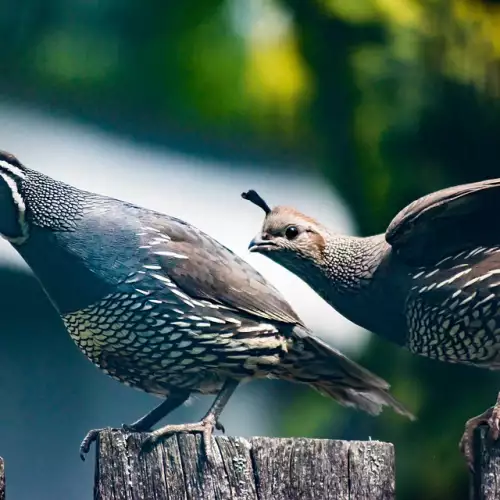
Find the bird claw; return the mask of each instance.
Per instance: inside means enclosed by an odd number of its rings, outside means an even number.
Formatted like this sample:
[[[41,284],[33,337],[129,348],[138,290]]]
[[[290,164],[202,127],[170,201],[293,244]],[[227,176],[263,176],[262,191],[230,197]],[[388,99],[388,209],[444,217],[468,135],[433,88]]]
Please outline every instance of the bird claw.
[[[465,430],[459,444],[460,450],[465,457],[469,470],[473,473],[475,472],[474,465],[475,460],[473,443],[475,430],[482,425],[487,425],[489,429],[488,436],[495,441],[500,437],[500,405],[496,405],[489,408],[482,414],[468,420],[465,425]]]
[[[491,438],[495,441],[499,439],[500,433],[500,406],[495,405],[492,410],[490,418],[488,420],[488,424]]]
[[[149,434],[142,444],[141,448],[141,452],[148,452],[152,450],[155,445],[171,434],[181,432],[195,432],[202,433],[205,456],[210,463],[214,463],[214,458],[211,440],[214,428],[225,433],[225,428],[213,415],[209,414],[202,420],[200,422],[175,425],[168,425],[154,431]]]
[[[169,435],[178,432],[201,432],[203,435],[203,439],[206,457],[209,461],[213,462],[211,439],[214,428],[225,434],[225,428],[221,422],[215,419],[212,415],[208,415],[201,422],[176,425],[168,425],[150,433],[143,442],[141,446],[141,452],[148,452],[152,450],[156,444]],[[85,461],[86,456],[89,452],[92,444],[96,441],[100,433],[105,430],[109,430],[120,431],[129,433],[136,432],[142,432],[144,430],[132,424],[122,424],[120,429],[114,428],[105,428],[93,429],[88,432],[82,441],[80,447],[80,457],[82,461]]]
[[[99,429],[93,429],[88,431],[81,443],[79,449],[81,461],[85,461],[86,456],[90,450],[91,446],[97,439],[99,435],[105,428],[101,428]]]
[[[85,461],[85,457],[89,452],[92,444],[97,441],[97,439],[100,433],[105,430],[120,431],[128,433],[137,432],[141,432],[142,429],[132,424],[122,424],[120,428],[105,428],[93,429],[87,432],[86,436],[85,436],[80,445],[80,457],[82,461]]]

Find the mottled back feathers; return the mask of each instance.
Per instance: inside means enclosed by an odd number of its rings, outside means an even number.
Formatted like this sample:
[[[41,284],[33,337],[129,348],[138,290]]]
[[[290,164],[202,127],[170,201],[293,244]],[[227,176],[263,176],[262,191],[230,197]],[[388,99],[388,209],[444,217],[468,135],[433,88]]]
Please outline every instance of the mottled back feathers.
[[[301,320],[277,290],[246,262],[224,246],[201,231],[177,219],[162,216],[162,220],[156,221],[154,227],[171,240],[155,247],[156,252],[165,252],[158,258],[173,281],[182,289],[194,298],[210,300],[266,319],[284,323],[301,324]]]

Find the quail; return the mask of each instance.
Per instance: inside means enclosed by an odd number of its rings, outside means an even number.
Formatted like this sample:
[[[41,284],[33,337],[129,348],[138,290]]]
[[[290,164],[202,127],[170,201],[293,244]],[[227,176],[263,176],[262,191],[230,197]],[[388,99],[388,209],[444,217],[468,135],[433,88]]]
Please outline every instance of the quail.
[[[386,404],[404,416],[413,417],[390,393],[388,384],[323,342],[312,334],[276,289],[242,259],[202,231],[179,219],[108,197],[77,189],[26,167],[13,155],[0,151],[0,234],[10,242],[30,267],[61,317],[70,335],[89,360],[115,379],[164,399],[158,407],[125,429],[149,432],[154,424],[184,402],[192,393],[217,394],[212,407],[200,422],[181,425],[168,425],[149,433],[144,443],[146,449],[171,432],[191,431],[203,433],[204,448],[209,459],[211,437],[214,427],[220,428],[219,415],[240,382],[256,378],[270,377],[307,384],[343,404],[377,415]],[[99,429],[89,432],[81,446],[82,457],[98,434]]]
[[[490,218],[500,210],[500,178],[443,189],[418,199],[398,213],[389,225],[385,233],[367,237],[357,237],[336,234],[320,223],[290,207],[280,206],[271,209],[254,190],[241,194],[244,198],[264,209],[265,219],[261,230],[249,245],[250,251],[263,254],[300,277],[334,308],[353,322],[421,355],[452,363],[462,363],[495,370],[500,368],[500,230]],[[471,469],[473,464],[472,440],[473,432],[478,425],[487,424],[494,440],[500,435],[500,393],[495,405],[467,422],[460,446]]]

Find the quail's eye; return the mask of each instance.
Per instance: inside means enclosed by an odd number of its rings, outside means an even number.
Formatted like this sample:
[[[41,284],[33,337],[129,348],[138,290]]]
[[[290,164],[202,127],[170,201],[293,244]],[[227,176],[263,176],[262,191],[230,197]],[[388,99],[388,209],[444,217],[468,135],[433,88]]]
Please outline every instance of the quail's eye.
[[[298,228],[295,226],[290,226],[286,228],[285,232],[285,236],[288,240],[292,240],[296,238],[298,236],[299,232]]]

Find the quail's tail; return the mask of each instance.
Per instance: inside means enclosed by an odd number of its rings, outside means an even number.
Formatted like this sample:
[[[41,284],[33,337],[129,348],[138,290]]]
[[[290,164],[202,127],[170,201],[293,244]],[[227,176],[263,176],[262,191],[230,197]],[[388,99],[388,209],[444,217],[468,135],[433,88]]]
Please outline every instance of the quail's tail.
[[[378,415],[382,410],[384,406],[392,407],[396,412],[415,421],[415,416],[410,412],[389,392],[390,386],[387,382],[356,363],[312,334],[307,329],[298,326],[294,330],[296,340],[286,359],[287,373],[284,378],[288,378],[309,384],[321,393],[330,396],[344,406],[355,407],[373,415]]]

